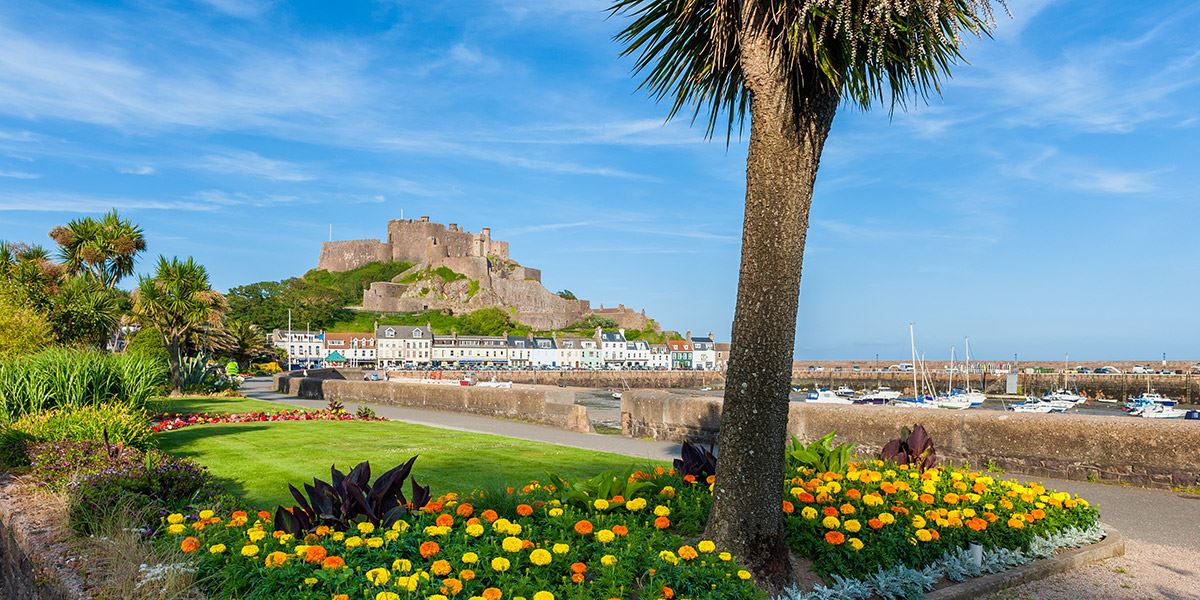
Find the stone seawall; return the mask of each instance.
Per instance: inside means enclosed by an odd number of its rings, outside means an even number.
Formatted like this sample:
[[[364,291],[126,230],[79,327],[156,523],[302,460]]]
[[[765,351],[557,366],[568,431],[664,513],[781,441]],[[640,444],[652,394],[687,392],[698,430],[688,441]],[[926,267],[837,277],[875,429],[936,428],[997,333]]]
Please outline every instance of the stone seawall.
[[[601,371],[597,370],[557,371],[531,371],[498,371],[476,372],[478,381],[490,381],[493,377],[498,381],[510,381],[516,384],[561,385],[572,387],[624,389],[629,388],[673,389],[678,388],[698,389],[707,386],[724,386],[724,374],[719,372],[701,371]],[[427,371],[388,371],[391,379],[406,378],[423,378],[429,376]],[[441,371],[443,379],[461,379],[463,371]]]
[[[864,454],[876,454],[885,442],[898,436],[901,427],[922,424],[934,438],[939,456],[980,466],[990,464],[1027,475],[1136,484],[1151,487],[1193,486],[1200,483],[1200,468],[1196,461],[1200,448],[1200,422],[1176,420],[1168,421],[1083,415],[1050,415],[1003,413],[996,411],[939,411],[879,406],[834,406],[794,402],[789,405],[789,432],[805,440],[813,440],[836,430],[839,441],[854,442]],[[715,442],[720,423],[721,401],[716,398],[650,390],[632,390],[624,394],[622,401],[622,430],[624,435],[675,441],[686,439]]]
[[[575,431],[592,432],[587,407],[574,405],[574,392],[542,386],[495,388],[395,381],[369,381],[307,377],[290,377],[283,374],[275,376],[276,391],[302,398],[374,403],[475,414],[529,421]]]
[[[1200,375],[1143,375],[1126,373],[1122,374],[1073,374],[1068,376],[1068,385],[1094,397],[1099,391],[1109,398],[1125,399],[1137,396],[1146,391],[1148,383],[1153,390],[1184,403],[1200,403]],[[825,387],[832,388],[843,385],[856,389],[872,388],[882,385],[911,394],[913,379],[912,373],[894,372],[835,372],[831,371],[813,372],[799,370],[793,372],[792,383],[809,387]],[[1063,375],[1054,373],[1019,374],[1020,394],[1039,395],[1063,386]],[[991,394],[1005,394],[1007,374],[973,374],[971,380],[971,386]],[[928,374],[937,389],[945,389],[949,383],[949,377],[941,372]],[[954,379],[955,387],[966,387],[961,374],[956,374]]]

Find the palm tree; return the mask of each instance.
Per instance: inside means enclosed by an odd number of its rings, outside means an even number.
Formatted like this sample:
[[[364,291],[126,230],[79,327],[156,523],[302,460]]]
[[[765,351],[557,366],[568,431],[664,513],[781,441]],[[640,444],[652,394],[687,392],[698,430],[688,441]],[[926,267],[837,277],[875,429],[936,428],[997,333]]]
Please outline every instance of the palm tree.
[[[738,292],[719,441],[721,451],[707,535],[739,556],[770,589],[787,585],[793,567],[784,540],[781,504],[790,379],[801,268],[814,182],[821,152],[837,108],[843,102],[866,109],[875,101],[902,107],[911,99],[925,99],[960,59],[962,34],[987,34],[992,23],[990,0],[615,0],[610,12],[633,18],[616,38],[624,45],[623,55],[637,55],[635,70],[645,76],[642,85],[654,98],[672,102],[669,118],[688,105],[694,108],[693,119],[705,118],[708,136],[724,128],[728,139],[750,118],[745,207]]]
[[[182,341],[189,335],[202,329],[205,324],[219,324],[226,307],[225,297],[211,289],[207,270],[189,257],[181,262],[177,257],[169,260],[160,256],[155,275],[141,277],[138,286],[133,292],[133,315],[142,326],[155,328],[162,336],[167,349],[173,391],[181,391],[180,369]]]
[[[267,343],[266,336],[257,325],[248,321],[233,319],[229,319],[224,323],[225,330],[232,339],[231,353],[242,370],[247,370],[253,360],[271,352],[270,348]]]
[[[147,247],[142,229],[127,219],[121,218],[114,209],[97,220],[90,217],[73,220],[63,226],[54,227],[48,235],[60,245],[60,255],[71,275],[86,275],[94,278],[106,287],[112,288],[123,278],[133,273],[136,256]]]

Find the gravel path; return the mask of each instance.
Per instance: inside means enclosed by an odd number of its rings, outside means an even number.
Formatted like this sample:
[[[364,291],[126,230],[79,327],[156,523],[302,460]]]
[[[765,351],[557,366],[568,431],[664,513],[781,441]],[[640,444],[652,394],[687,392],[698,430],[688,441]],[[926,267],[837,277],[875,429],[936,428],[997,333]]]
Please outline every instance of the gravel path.
[[[1126,556],[1110,559],[1007,590],[991,597],[994,600],[1074,600],[1083,599],[1128,600],[1165,600],[1200,599],[1200,552],[1186,548],[1132,540],[1126,540]]]

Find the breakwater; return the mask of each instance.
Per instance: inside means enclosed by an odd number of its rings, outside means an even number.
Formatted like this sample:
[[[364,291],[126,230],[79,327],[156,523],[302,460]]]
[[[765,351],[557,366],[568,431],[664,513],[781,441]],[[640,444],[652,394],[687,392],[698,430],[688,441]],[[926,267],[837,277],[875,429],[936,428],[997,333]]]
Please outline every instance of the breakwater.
[[[621,389],[634,388],[646,388],[650,389],[720,387],[724,385],[724,373],[712,371],[643,371],[581,370],[558,371],[514,370],[510,371],[482,371],[473,373],[478,381],[497,381],[536,385],[559,385],[575,387]],[[391,379],[413,378],[417,379],[430,377],[430,371],[387,371]],[[455,370],[437,371],[443,379],[461,379],[466,372]]]

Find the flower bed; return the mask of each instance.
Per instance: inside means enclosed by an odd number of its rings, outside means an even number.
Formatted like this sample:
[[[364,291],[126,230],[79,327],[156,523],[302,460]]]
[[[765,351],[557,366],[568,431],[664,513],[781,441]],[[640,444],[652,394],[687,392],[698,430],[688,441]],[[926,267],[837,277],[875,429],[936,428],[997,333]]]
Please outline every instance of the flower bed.
[[[275,412],[222,413],[178,414],[176,413],[156,415],[150,429],[155,432],[170,431],[198,424],[218,424],[281,421],[340,421],[359,420],[380,421],[387,420],[381,417],[353,414],[338,410],[321,409],[316,411],[290,410]]]
[[[504,495],[460,497],[449,494],[383,528],[365,522],[341,531],[323,525],[300,538],[275,528],[270,513],[174,515],[160,537],[199,557],[201,576],[220,573],[221,594],[245,597],[424,599],[445,597],[516,598],[759,598],[763,595],[731,557],[700,536],[711,502],[711,484],[661,469],[629,478],[645,484],[622,499],[558,480],[551,484],[534,483]],[[876,577],[882,590],[887,580],[942,565],[970,542],[978,542],[999,559],[1027,551],[1057,534],[1095,530],[1096,512],[1086,501],[1029,484],[998,480],[979,472],[939,467],[922,472],[877,461],[850,464],[845,473],[817,473],[801,469],[788,481],[789,499],[784,503],[789,542],[828,582]]]

